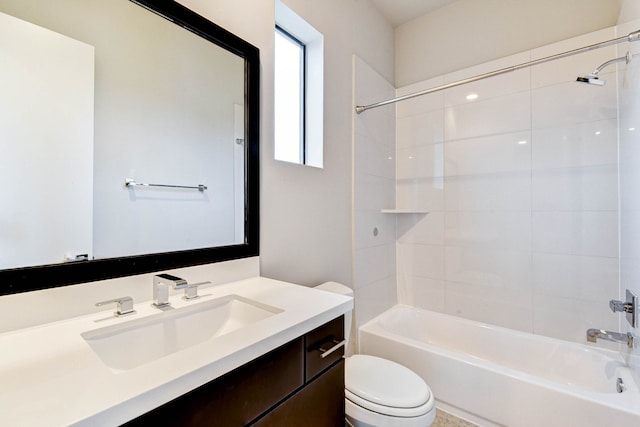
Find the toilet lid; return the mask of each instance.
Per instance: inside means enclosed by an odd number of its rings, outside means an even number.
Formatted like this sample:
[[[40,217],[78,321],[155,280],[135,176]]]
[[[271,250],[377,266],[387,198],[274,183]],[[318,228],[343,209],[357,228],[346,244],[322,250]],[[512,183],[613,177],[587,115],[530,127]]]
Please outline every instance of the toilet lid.
[[[392,408],[415,408],[425,405],[431,396],[429,388],[422,378],[409,369],[395,362],[369,355],[354,355],[346,359],[345,372],[345,387],[347,391],[365,401]]]

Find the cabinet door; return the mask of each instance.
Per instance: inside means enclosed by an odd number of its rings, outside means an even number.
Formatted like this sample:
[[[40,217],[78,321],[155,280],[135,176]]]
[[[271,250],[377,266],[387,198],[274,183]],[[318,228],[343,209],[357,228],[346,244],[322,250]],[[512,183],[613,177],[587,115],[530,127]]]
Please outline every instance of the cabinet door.
[[[345,408],[344,389],[344,360],[341,360],[331,368],[321,375],[317,377],[304,388],[253,424],[256,427],[287,427],[291,426],[320,427],[341,427],[345,426],[344,415]]]
[[[288,396],[304,384],[304,341],[301,337],[231,372],[133,420],[125,425],[129,427],[138,426],[143,427],[151,425],[160,426],[190,427],[217,426],[225,427],[244,426]]]

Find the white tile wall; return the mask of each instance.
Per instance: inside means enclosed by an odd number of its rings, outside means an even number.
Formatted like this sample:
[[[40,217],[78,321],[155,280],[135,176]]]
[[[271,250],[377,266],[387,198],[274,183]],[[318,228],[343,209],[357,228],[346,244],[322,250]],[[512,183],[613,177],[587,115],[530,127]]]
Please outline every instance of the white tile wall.
[[[597,86],[571,81],[535,89],[531,92],[533,107],[530,126],[535,129],[572,125],[581,123],[598,121],[617,117],[617,101],[616,78],[615,73],[608,72],[601,74],[602,78],[610,82],[604,86]],[[615,68],[609,68],[608,71]]]
[[[509,211],[505,212],[495,211],[480,212],[472,211],[459,211],[457,212],[447,212],[445,222],[445,244],[449,247],[468,247],[482,249],[502,249],[516,251],[529,251],[531,247],[531,216],[529,212],[517,212]]]
[[[520,288],[505,288],[498,286],[494,286],[465,283],[446,282],[445,312],[454,315],[523,331],[530,331],[532,327],[532,311],[531,296],[526,287]]]
[[[507,327],[582,342],[587,327],[617,328],[619,320],[608,310],[608,300],[618,296],[618,163],[616,67],[607,68],[602,77],[609,81],[603,88],[574,82],[577,76],[587,74],[603,62],[617,56],[616,48],[606,48],[397,104],[397,204],[430,209],[429,215],[411,215],[397,220],[398,295],[401,302]],[[615,37],[615,29],[608,29],[399,89],[399,95],[514,65]],[[640,210],[640,201],[628,202],[628,206]],[[474,101],[465,99],[470,92],[479,95]],[[640,150],[633,158],[640,164]]]
[[[532,130],[532,137],[535,142],[532,152],[532,167],[535,169],[566,168],[596,165],[617,165],[617,135],[618,127],[616,118],[598,121],[583,122],[575,124]]]
[[[554,61],[531,67],[531,86],[535,88],[573,81],[579,76],[583,76],[592,72],[596,67],[605,62],[616,57],[616,48],[612,46],[595,50],[567,58]],[[536,60],[577,48],[616,38],[615,28],[607,28],[598,31],[535,49],[531,50],[531,59]]]
[[[436,176],[434,177],[412,178],[398,178],[396,182],[396,204],[398,208],[406,208],[425,209],[432,212],[442,210],[444,205],[444,180],[442,176]]]
[[[402,276],[420,277],[439,280],[444,280],[444,263],[445,255],[443,246],[435,245],[411,244],[405,244],[399,243],[397,246],[397,262],[398,274]]]
[[[526,130],[530,128],[531,110],[531,94],[527,92],[521,92],[479,101],[474,101],[451,107],[445,108],[445,140],[453,140],[467,138],[475,138],[486,135],[493,135]]]
[[[519,171],[528,171],[531,166],[531,134],[529,130],[512,133],[498,133],[491,136],[479,137],[455,141],[450,141],[445,144],[445,176],[451,176],[480,175]],[[496,117],[505,117],[501,113]],[[481,159],[487,161],[479,161]]]
[[[404,149],[443,142],[444,138],[444,111],[441,109],[437,110],[403,117],[397,119],[396,140],[396,147],[399,149]]]
[[[533,240],[533,252],[608,257],[618,257],[618,217],[617,212],[599,212],[577,211],[575,212],[534,212],[532,216]]]
[[[623,296],[626,288],[632,290],[636,295],[640,295],[640,197],[638,197],[638,184],[640,180],[640,134],[637,130],[629,131],[630,128],[640,129],[640,58],[636,57],[627,67],[618,67],[623,70],[619,78],[620,108],[620,266],[620,280],[621,284],[619,296]],[[628,359],[633,369],[636,382],[640,385],[640,347],[636,347]],[[618,27],[618,35],[623,35],[640,28],[640,19]],[[624,55],[628,48],[632,54],[640,53],[640,45],[635,43],[629,46],[621,46],[618,50],[618,56]],[[620,327],[622,331],[629,331],[640,337],[640,328],[633,328],[623,319]]]
[[[611,190],[617,188],[618,172],[618,165],[606,165],[604,166],[592,166],[538,170],[533,171],[533,210],[541,211],[616,211],[618,202],[617,192]]]
[[[397,303],[395,242],[396,238],[396,221],[395,216],[381,213],[381,209],[395,207],[396,202],[395,187],[396,165],[395,134],[396,124],[395,110],[392,106],[369,110],[364,114],[354,116],[354,170],[353,279],[355,299],[354,319],[356,328]],[[353,69],[354,77],[354,105],[366,104],[395,96],[394,87],[362,60],[354,55]]]
[[[471,94],[477,95],[475,102],[481,102],[488,99],[495,98],[499,98],[509,94],[528,91],[530,84],[530,68],[525,68],[520,70],[485,79],[472,83],[459,86],[444,91],[445,103],[446,108],[447,107],[469,103],[467,96]],[[444,76],[444,81],[448,83],[510,67],[514,65],[524,63],[530,61],[530,53],[526,52],[499,59],[488,64],[483,64],[466,69],[454,72]]]
[[[488,287],[492,288],[499,292],[494,296],[499,299],[503,297],[502,292],[509,293],[509,290],[528,288],[530,294],[531,270],[531,256],[529,252],[518,251],[503,249],[489,249],[454,247],[446,247],[446,269],[445,273],[447,281]]]
[[[421,114],[436,110],[441,110],[444,100],[444,93],[441,91],[409,99],[396,104],[397,118],[401,119],[405,117]],[[396,95],[401,96],[427,90],[441,85],[445,82],[442,76],[413,84],[397,89]]]
[[[443,246],[445,241],[444,227],[445,223],[445,216],[444,212],[439,212],[435,211],[426,215],[420,214],[410,214],[400,215],[397,219],[397,239],[399,244],[413,244],[436,245]]]
[[[434,177],[438,176],[442,177],[443,166],[443,147],[441,143],[440,144],[418,145],[411,147],[397,149],[397,170],[396,175],[398,180],[407,179],[413,179]]]
[[[572,299],[600,304],[617,296],[618,290],[618,259],[605,257],[581,256],[562,254],[536,253],[533,257],[533,283],[538,293],[551,297]]]
[[[521,171],[488,173],[478,175],[456,176],[448,177],[445,181],[445,207],[447,211],[497,211],[501,212],[520,211],[527,212],[531,210],[531,171],[526,169]]]
[[[444,300],[445,302],[445,284],[444,280],[438,280],[421,277],[416,277],[403,275],[399,275],[398,280],[398,298],[405,304],[428,310],[443,312],[445,311]]]

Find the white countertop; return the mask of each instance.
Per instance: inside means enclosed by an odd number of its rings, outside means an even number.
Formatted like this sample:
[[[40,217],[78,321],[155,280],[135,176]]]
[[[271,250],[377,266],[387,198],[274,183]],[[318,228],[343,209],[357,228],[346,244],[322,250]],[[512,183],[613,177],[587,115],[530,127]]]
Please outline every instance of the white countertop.
[[[146,302],[135,305],[137,314],[115,318],[110,310],[2,334],[0,334],[0,425],[13,426],[109,426],[118,425],[132,419],[228,372],[351,310],[353,306],[352,298],[265,278],[257,277],[241,281],[199,289],[202,297],[195,301],[185,302],[177,294],[169,299],[173,307],[179,308],[231,294],[235,294],[278,308],[284,311],[240,329],[123,372],[116,372],[104,364],[80,334],[87,331],[155,314],[160,311]]]

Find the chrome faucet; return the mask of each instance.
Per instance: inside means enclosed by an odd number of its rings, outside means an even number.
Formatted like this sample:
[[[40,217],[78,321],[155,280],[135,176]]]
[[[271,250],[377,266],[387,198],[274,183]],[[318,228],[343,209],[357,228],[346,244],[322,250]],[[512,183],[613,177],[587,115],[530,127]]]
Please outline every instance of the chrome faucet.
[[[634,348],[634,343],[635,337],[630,333],[626,333],[626,334],[615,332],[599,329],[588,329],[586,333],[587,337],[587,341],[595,343],[599,339],[618,343],[622,343],[626,344],[630,348]]]
[[[212,282],[208,281],[197,283],[187,283],[187,281],[181,278],[167,274],[161,274],[153,276],[153,305],[160,308],[169,306],[169,286],[177,290],[184,289],[184,294],[183,299],[188,300],[199,299],[197,288],[202,285],[210,284]]]
[[[167,274],[160,274],[153,277],[153,305],[157,307],[165,307],[169,305],[169,286],[176,290],[181,289],[186,289],[188,285],[187,281],[181,278]]]

